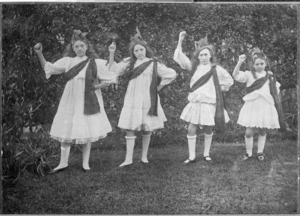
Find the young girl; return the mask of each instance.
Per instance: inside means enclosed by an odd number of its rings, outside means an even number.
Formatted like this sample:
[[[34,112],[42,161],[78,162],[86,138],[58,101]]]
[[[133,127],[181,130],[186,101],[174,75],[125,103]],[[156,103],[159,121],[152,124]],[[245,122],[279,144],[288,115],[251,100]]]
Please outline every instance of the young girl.
[[[245,137],[246,153],[243,157],[243,161],[252,157],[253,141],[253,136],[256,128],[259,132],[258,141],[258,147],[257,154],[258,160],[263,161],[265,156],[263,152],[266,140],[266,129],[274,129],[282,127],[285,130],[285,124],[283,116],[282,109],[278,96],[280,84],[276,80],[272,72],[265,70],[267,65],[267,58],[263,52],[258,51],[253,54],[253,66],[252,71],[239,72],[241,64],[245,61],[246,57],[245,55],[239,56],[239,60],[234,70],[233,75],[234,79],[242,83],[246,83],[246,89],[247,95],[242,98],[246,102],[241,109],[237,123],[246,127]]]
[[[82,167],[84,171],[90,171],[89,160],[91,147],[91,143],[105,137],[112,129],[105,112],[102,96],[100,88],[116,81],[115,75],[108,72],[108,67],[105,60],[99,59],[97,55],[89,42],[79,30],[74,30],[71,42],[67,49],[65,56],[54,63],[47,62],[44,57],[42,51],[42,46],[39,42],[34,48],[46,75],[47,80],[51,75],[63,74],[67,82],[62,95],[57,112],[54,118],[50,133],[51,137],[61,142],[61,156],[59,165],[50,172],[55,173],[64,170],[68,167],[68,162],[71,144],[73,143],[82,145],[83,160]],[[114,56],[115,45],[110,45],[110,56]],[[97,78],[103,82],[95,86],[93,85],[98,82]]]
[[[213,131],[212,131],[214,124],[217,132],[223,132],[225,128],[225,123],[229,121],[228,115],[225,109],[221,90],[222,91],[228,91],[233,82],[233,80],[229,73],[223,68],[214,64],[213,47],[207,43],[207,38],[202,39],[198,42],[195,42],[195,47],[196,49],[191,62],[182,51],[182,42],[187,32],[180,32],[178,44],[174,54],[174,60],[184,69],[188,70],[193,75],[190,84],[190,92],[188,96],[189,103],[187,105],[184,109],[180,117],[182,119],[189,123],[188,128],[188,136],[187,134],[189,153],[189,158],[183,162],[185,165],[196,161],[196,141],[197,135],[196,135],[198,126],[203,127],[204,133],[204,161],[211,162],[212,160],[209,154],[213,135]]]
[[[164,127],[164,123],[166,119],[165,115],[161,106],[159,96],[157,92],[164,86],[172,82],[176,77],[176,72],[172,69],[158,62],[154,57],[153,53],[141,36],[137,34],[132,38],[129,46],[130,58],[117,64],[116,68],[116,72],[118,76],[125,74],[129,80],[129,81],[118,125],[121,128],[126,130],[126,154],[125,161],[119,166],[122,167],[132,164],[134,147],[136,138],[135,133],[137,131],[142,131],[142,150],[141,163],[149,163],[147,156],[152,131]],[[157,78],[161,79],[159,84]]]

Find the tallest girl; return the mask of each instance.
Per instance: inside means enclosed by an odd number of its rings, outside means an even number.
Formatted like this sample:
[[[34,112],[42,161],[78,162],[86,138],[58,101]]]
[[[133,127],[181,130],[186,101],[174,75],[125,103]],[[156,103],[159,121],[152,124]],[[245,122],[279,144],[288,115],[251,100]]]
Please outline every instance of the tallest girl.
[[[195,42],[195,46],[196,50],[191,61],[187,57],[182,51],[182,42],[187,32],[181,32],[179,36],[178,46],[174,54],[174,60],[184,69],[188,70],[192,75],[190,86],[190,92],[188,98],[189,102],[183,111],[180,117],[182,119],[189,123],[188,128],[188,135],[187,135],[189,151],[189,158],[183,163],[187,164],[195,162],[196,141],[197,135],[196,135],[198,126],[203,127],[204,131],[204,160],[208,162],[212,160],[209,155],[213,134],[213,127],[214,125],[217,132],[223,132],[225,128],[225,123],[229,121],[228,115],[225,109],[221,90],[222,91],[228,91],[231,85],[233,85],[233,80],[230,74],[223,68],[214,64],[213,47],[207,43],[207,38],[202,39],[198,42]]]
[[[68,166],[71,143],[82,145],[82,157],[83,155],[82,169],[85,171],[90,171],[89,162],[91,147],[91,143],[105,137],[112,129],[104,108],[102,94],[100,88],[115,82],[116,78],[113,73],[108,72],[112,62],[107,65],[107,61],[100,59],[94,50],[91,44],[80,30],[74,30],[70,45],[68,46],[64,57],[53,63],[46,61],[42,51],[42,47],[40,43],[35,46],[35,51],[45,72],[47,79],[54,75],[62,74],[66,83],[63,93],[60,100],[57,112],[54,118],[50,133],[52,138],[61,142],[61,156],[59,165],[50,172],[55,173],[65,170]],[[110,53],[110,59],[114,55],[115,45],[113,44],[109,47]],[[98,85],[98,80],[102,81]]]

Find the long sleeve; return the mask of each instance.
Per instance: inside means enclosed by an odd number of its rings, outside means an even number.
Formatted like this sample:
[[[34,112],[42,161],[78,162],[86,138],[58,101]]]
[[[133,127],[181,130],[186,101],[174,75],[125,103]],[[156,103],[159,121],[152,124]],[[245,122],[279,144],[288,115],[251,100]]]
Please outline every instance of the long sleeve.
[[[217,66],[217,72],[219,80],[219,82],[223,90],[224,91],[228,91],[231,86],[233,85],[234,81],[230,74],[223,68],[219,66]]]
[[[109,71],[107,61],[102,59],[95,59],[95,60],[97,67],[97,78],[106,83],[116,83],[116,74],[111,71]]]
[[[49,79],[51,75],[56,74],[60,74],[66,72],[66,68],[70,61],[69,62],[70,58],[68,57],[63,57],[65,58],[60,59],[54,63],[46,62],[44,69],[46,76],[47,79]]]
[[[189,70],[191,70],[192,67],[191,62],[187,56],[182,52],[182,48],[181,47],[177,47],[174,53],[173,59],[179,64],[181,68]]]
[[[172,82],[177,76],[176,71],[174,69],[166,67],[166,66],[160,63],[158,63],[157,66],[157,71],[158,75],[161,79],[161,81],[160,85],[166,85]]]

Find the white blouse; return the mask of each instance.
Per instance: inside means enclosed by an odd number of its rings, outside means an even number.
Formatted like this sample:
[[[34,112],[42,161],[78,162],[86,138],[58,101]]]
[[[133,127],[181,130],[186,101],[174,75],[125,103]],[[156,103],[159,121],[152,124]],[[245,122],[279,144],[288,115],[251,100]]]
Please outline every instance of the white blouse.
[[[77,64],[87,59],[87,55],[83,57],[64,57],[60,59],[54,63],[46,62],[44,69],[44,70],[46,74],[46,78],[49,79],[51,75],[57,74],[61,74],[66,72],[71,68]],[[106,65],[107,60],[99,59],[95,59],[95,61],[97,68],[97,78],[104,82],[110,83],[114,83],[116,82],[116,78],[114,74],[115,73],[109,73],[108,68],[108,64]],[[78,75],[73,78],[75,79],[85,79],[86,71],[88,64],[86,64],[86,66],[80,71]]]
[[[269,84],[269,80],[267,80],[265,84],[261,87],[263,88],[258,89],[243,97],[243,100],[246,101],[253,100],[260,96],[262,96],[268,101],[272,104],[274,104],[274,101],[272,96],[270,93]],[[256,80],[265,76],[266,76],[266,71],[260,72],[256,72],[257,79],[254,78],[251,71],[244,71],[246,72],[239,71],[234,77],[235,80],[242,83],[246,83],[246,87],[248,87],[252,85]],[[279,94],[280,90],[280,83],[276,82],[277,91]],[[270,74],[272,73],[270,72],[269,72]]]
[[[205,84],[194,91],[189,93],[188,100],[191,102],[197,102],[210,103],[215,104],[216,102],[216,96],[215,87],[214,85],[213,78],[211,78]],[[216,68],[217,74],[222,91],[228,91],[229,89],[233,84],[233,79],[229,73],[222,67],[221,66],[217,66]],[[182,68],[187,70],[191,70],[192,66],[191,62],[187,56],[182,52],[182,48],[178,46],[174,53],[174,59],[181,67]],[[191,79],[190,83],[190,87],[192,87],[195,82],[204,75],[208,72],[209,72],[212,66],[211,64],[203,65],[199,64],[196,70]]]

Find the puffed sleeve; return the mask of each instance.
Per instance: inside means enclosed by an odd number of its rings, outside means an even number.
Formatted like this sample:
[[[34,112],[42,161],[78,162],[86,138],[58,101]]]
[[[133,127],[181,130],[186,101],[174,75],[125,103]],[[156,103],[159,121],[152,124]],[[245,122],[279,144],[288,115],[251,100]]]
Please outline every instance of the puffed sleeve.
[[[102,59],[95,59],[95,60],[97,67],[97,78],[101,80],[102,82],[109,83],[116,83],[116,77],[115,73],[114,73],[110,71],[108,66],[109,66],[107,61]]]
[[[223,68],[224,67],[217,66],[217,73],[219,80],[219,82],[223,91],[228,91],[231,86],[233,85],[234,81],[232,77],[228,72],[228,71]]]
[[[161,79],[160,85],[166,85],[172,82],[177,76],[176,71],[174,69],[166,67],[166,66],[160,63],[157,63],[157,73],[158,75]]]
[[[242,83],[246,83],[249,79],[249,73],[252,73],[249,71],[244,71],[246,72],[240,71],[234,76],[234,78],[235,80]]]
[[[192,67],[191,62],[187,56],[182,52],[182,48],[181,47],[177,47],[174,53],[173,59],[179,64],[181,68],[189,70],[191,70]]]
[[[130,57],[129,57],[125,59],[124,58],[121,62],[117,63],[115,61],[113,65],[112,66],[112,70],[111,68],[112,72],[114,72],[116,76],[117,77],[121,76],[125,73],[126,69],[130,62]]]
[[[66,68],[70,61],[70,59],[69,57],[65,57],[53,63],[47,62],[46,63],[44,67],[44,70],[46,75],[46,79],[49,79],[52,74],[60,74],[66,72]]]

